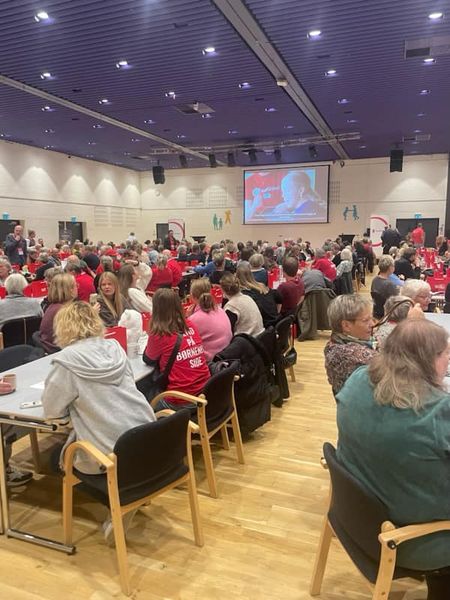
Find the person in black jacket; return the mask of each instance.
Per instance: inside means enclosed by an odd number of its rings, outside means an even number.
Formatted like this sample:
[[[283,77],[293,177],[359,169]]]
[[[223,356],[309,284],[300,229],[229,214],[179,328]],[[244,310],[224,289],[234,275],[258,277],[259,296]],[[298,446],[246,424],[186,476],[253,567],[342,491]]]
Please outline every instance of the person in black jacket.
[[[386,227],[381,236],[381,240],[383,245],[383,254],[388,254],[391,247],[400,245],[401,235],[398,230],[393,228],[389,224],[389,227]]]
[[[406,279],[418,279],[421,273],[420,268],[417,257],[416,248],[406,248],[403,252],[402,257],[395,261],[395,269],[394,273],[398,276],[402,276]]]

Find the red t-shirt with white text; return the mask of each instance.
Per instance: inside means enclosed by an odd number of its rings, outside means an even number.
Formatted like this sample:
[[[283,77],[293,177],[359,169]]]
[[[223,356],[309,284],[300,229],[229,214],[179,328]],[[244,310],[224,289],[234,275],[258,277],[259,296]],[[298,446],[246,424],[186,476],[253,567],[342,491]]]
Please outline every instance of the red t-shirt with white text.
[[[169,375],[168,390],[175,390],[193,395],[197,395],[201,393],[210,376],[201,339],[194,325],[188,320],[188,331],[183,335],[180,347]],[[177,334],[166,335],[162,336],[150,333],[145,353],[148,359],[159,362],[160,373],[164,371],[176,342]],[[186,404],[182,400],[175,398],[166,398],[175,404]]]

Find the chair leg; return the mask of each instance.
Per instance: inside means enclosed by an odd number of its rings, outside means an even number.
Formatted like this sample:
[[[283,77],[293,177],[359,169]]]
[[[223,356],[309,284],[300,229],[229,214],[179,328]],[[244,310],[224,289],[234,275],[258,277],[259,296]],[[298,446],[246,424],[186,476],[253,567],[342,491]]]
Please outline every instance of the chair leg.
[[[386,546],[382,545],[381,556],[378,573],[372,600],[385,600],[389,597],[389,593],[391,588],[393,576],[395,568],[396,558],[396,549],[392,550]]]
[[[291,382],[296,382],[295,371],[294,373],[294,368],[295,367],[291,366],[289,368],[290,378],[291,376]]]
[[[207,477],[208,485],[211,497],[216,498],[218,497],[217,488],[217,483],[212,459],[212,455],[210,445],[207,436],[201,434],[201,442],[206,473]]]
[[[117,490],[117,483],[115,486],[111,485],[110,481],[108,476],[109,499],[110,503],[111,517],[113,528],[116,552],[119,570],[119,575],[122,591],[125,595],[129,596],[131,592],[129,581],[126,544],[119,498]]]
[[[70,475],[66,475],[63,479],[63,534],[64,544],[68,545],[72,544],[73,516],[73,487]]]
[[[245,464],[245,460],[244,456],[242,439],[240,430],[239,423],[236,410],[231,417],[231,421],[234,438],[238,460],[239,464]]]
[[[222,439],[222,444],[224,449],[226,450],[230,450],[230,445],[229,441],[228,432],[226,424],[225,423],[220,430]]]
[[[322,529],[317,553],[314,566],[310,587],[310,595],[313,596],[319,595],[321,588],[325,570],[331,541],[333,534],[333,532],[326,515],[324,519],[324,523]]]
[[[194,472],[191,470],[188,481],[188,486],[189,500],[195,541],[196,545],[202,547],[204,544],[204,539],[202,526],[200,516],[197,492]]]
[[[32,429],[29,434],[33,461],[34,465],[34,469],[36,473],[40,473],[41,471],[40,455],[38,439],[36,430]]]

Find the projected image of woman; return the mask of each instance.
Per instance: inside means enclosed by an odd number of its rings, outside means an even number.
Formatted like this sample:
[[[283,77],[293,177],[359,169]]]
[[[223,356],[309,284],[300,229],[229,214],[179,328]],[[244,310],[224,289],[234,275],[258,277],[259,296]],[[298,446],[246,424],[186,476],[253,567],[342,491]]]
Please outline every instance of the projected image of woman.
[[[322,200],[320,196],[311,186],[311,181],[309,175],[304,171],[289,171],[281,182],[281,191],[283,199],[282,203],[275,207],[274,214],[307,214],[316,215],[322,208]]]

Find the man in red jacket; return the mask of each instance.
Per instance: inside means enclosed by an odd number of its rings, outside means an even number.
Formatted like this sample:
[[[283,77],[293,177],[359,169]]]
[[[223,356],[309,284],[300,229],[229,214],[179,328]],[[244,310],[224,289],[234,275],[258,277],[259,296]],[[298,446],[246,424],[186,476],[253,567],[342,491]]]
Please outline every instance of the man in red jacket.
[[[425,242],[425,232],[422,226],[422,223],[418,223],[417,227],[411,232],[411,239],[413,243],[415,248],[423,247]]]

